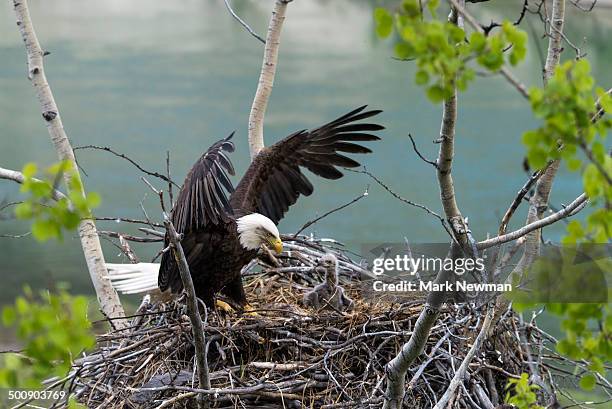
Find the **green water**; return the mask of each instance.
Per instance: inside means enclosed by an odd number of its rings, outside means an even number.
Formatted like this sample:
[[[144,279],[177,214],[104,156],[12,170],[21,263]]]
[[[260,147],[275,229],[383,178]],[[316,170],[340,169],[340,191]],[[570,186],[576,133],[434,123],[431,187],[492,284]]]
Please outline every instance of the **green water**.
[[[195,160],[214,141],[236,129],[237,152],[232,156],[239,175],[249,163],[246,136],[248,114],[259,73],[263,46],[244,31],[226,12],[222,0],[147,1],[31,1],[31,12],[43,47],[51,53],[44,62],[68,134],[74,145],[104,144],[129,155],[147,169],[163,171],[166,150],[171,150],[173,175],[179,182]],[[268,145],[297,129],[317,126],[363,103],[385,110],[378,120],[386,126],[382,141],[371,145],[376,153],[363,158],[364,165],[406,198],[440,210],[435,172],[414,155],[406,134],[412,133],[425,156],[435,157],[437,146],[431,143],[439,131],[440,107],[431,105],[412,81],[413,65],[392,60],[392,43],[375,38],[372,17],[375,2],[342,0],[300,0],[290,4],[283,33],[278,72],[266,119],[265,136]],[[501,79],[483,78],[460,98],[454,178],[460,205],[478,239],[496,230],[500,216],[523,183],[521,133],[537,125],[521,96]],[[0,167],[19,169],[30,160],[46,166],[56,160],[31,87],[25,76],[25,54],[8,1],[0,4]],[[357,249],[362,242],[401,241],[405,235],[412,242],[447,241],[437,220],[395,200],[373,184],[368,197],[345,211],[332,215],[309,230],[335,238]],[[37,287],[68,280],[76,292],[91,292],[90,283],[78,240],[69,235],[62,243],[37,244],[32,238],[14,239],[0,238],[0,304],[13,299],[25,282]],[[138,203],[146,196],[145,205],[153,219],[160,216],[157,200],[139,179],[140,173],[126,162],[102,152],[79,151],[78,160],[87,173],[86,188],[100,192],[104,201],[96,213],[100,216],[143,217]],[[612,11],[599,11],[591,15],[573,12],[569,15],[568,34],[579,45],[588,36],[584,49],[590,55],[599,83],[607,88],[612,83],[611,52]],[[361,193],[370,182],[365,176],[350,174],[339,182],[327,182],[313,177],[316,193],[299,201],[279,227],[282,232],[293,232],[316,214],[334,208]],[[272,1],[234,1],[236,11],[260,33],[265,33]],[[552,198],[555,204],[566,203],[580,193],[580,179],[565,173],[558,179]],[[521,0],[479,5],[485,22],[503,12],[512,18],[519,13]],[[540,60],[533,46],[525,64],[514,71],[528,84],[539,83]],[[19,200],[18,187],[10,182],[0,182],[0,200]],[[0,220],[0,233],[24,233],[28,225],[12,220]],[[157,252],[158,244],[133,246],[144,261]],[[118,250],[107,242],[103,243],[107,261],[122,262]],[[131,225],[100,223],[102,229],[135,233]],[[559,237],[561,229],[548,229],[547,238]],[[515,217],[515,226],[525,218],[523,211]]]

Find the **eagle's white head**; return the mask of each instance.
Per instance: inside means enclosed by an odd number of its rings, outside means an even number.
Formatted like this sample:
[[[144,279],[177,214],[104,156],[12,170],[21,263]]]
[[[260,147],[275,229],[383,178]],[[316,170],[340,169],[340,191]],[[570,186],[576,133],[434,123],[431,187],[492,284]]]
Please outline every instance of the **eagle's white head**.
[[[257,213],[253,213],[237,219],[237,228],[241,245],[248,250],[256,250],[260,248],[263,243],[278,253],[281,253],[283,247],[279,232],[274,222],[267,217]]]

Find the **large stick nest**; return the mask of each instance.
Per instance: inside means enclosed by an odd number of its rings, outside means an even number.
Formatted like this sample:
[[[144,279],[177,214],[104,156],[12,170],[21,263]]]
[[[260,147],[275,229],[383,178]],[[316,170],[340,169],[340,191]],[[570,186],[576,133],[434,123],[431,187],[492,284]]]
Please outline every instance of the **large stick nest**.
[[[290,251],[279,257],[252,266],[244,273],[247,297],[259,316],[209,311],[205,319],[205,332],[212,390],[208,395],[214,408],[303,408],[380,407],[384,396],[385,367],[411,335],[413,326],[423,307],[422,299],[401,303],[361,299],[358,281],[365,270],[349,258],[348,253],[337,242],[301,237],[285,241]],[[77,361],[69,381],[64,384],[87,407],[121,408],[196,407],[194,388],[198,387],[194,370],[194,349],[190,323],[182,300],[150,302],[147,297],[132,320],[130,328],[124,332],[112,331],[99,337],[99,350]],[[445,390],[480,329],[482,313],[467,305],[449,304],[442,312],[428,339],[424,352],[409,370],[405,403],[408,408],[431,408]],[[509,377],[528,371],[521,351],[516,318],[509,311],[500,320],[470,365],[467,376],[454,400],[453,407],[468,407],[483,394],[496,405]],[[323,280],[312,268],[324,252],[333,252],[340,261],[342,283],[355,301],[354,309],[348,312],[309,309],[301,305],[302,294]]]

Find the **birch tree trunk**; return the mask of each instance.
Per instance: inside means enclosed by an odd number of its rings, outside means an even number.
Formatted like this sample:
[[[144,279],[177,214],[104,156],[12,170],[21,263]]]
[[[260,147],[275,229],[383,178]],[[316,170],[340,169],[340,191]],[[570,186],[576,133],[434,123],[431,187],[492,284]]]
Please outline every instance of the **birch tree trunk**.
[[[60,160],[69,162],[72,168],[70,174],[65,174],[66,187],[70,191],[69,181],[70,177],[76,177],[79,183],[80,189],[77,193],[85,197],[84,189],[76,163],[72,147],[64,129],[58,109],[44,72],[43,63],[44,52],[39,43],[29,13],[27,0],[13,0],[14,9],[18,27],[26,48],[27,56],[28,77],[35,89],[50,138]],[[95,224],[91,218],[82,220],[78,227],[78,232],[89,272],[101,310],[106,317],[111,318],[125,317],[124,311],[117,294],[110,282]],[[126,325],[124,320],[114,320],[114,325],[118,328],[122,328]]]
[[[248,137],[251,160],[255,157],[264,146],[263,125],[264,118],[274,81],[279,51],[281,30],[285,17],[286,10],[288,3],[292,0],[276,0],[268,28],[262,65],[258,85],[249,116],[248,127]]]
[[[543,79],[545,86],[553,75],[555,70],[559,63],[561,54],[563,50],[562,46],[565,15],[565,0],[553,0],[550,26],[549,41],[545,66],[543,72]],[[530,224],[542,219],[548,208],[549,198],[553,183],[560,165],[560,160],[554,160],[546,169],[541,177],[536,184],[534,193],[530,200],[529,204],[528,215],[526,224]],[[540,254],[541,240],[541,228],[528,234],[526,240],[524,251],[519,262],[513,271],[510,277],[520,274],[527,269]]]
[[[440,147],[437,160],[437,174],[441,200],[446,218],[450,225],[457,242],[453,242],[449,253],[447,257],[454,260],[462,256],[463,252],[469,248],[468,229],[457,203],[452,175],[452,164],[454,156],[454,144],[457,115],[457,92],[456,87],[452,96],[444,101],[442,122],[440,132]],[[405,390],[406,374],[410,366],[422,353],[434,324],[446,299],[446,293],[433,291],[428,294],[427,302],[418,318],[409,341],[403,345],[398,355],[389,362],[386,367],[387,383],[383,409],[398,409],[402,407]],[[438,272],[435,283],[443,283],[449,281],[454,273],[443,269]],[[452,9],[449,21],[462,27],[462,21],[456,9]],[[465,1],[461,0],[458,5],[463,8]]]

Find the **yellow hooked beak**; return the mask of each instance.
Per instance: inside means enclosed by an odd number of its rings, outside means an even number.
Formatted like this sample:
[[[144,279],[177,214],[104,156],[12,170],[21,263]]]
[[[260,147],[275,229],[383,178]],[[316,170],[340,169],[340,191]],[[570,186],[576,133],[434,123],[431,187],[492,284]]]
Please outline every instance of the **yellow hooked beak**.
[[[270,242],[270,244],[277,254],[283,253],[282,252],[283,248],[283,244],[281,240],[278,238],[272,238]]]

